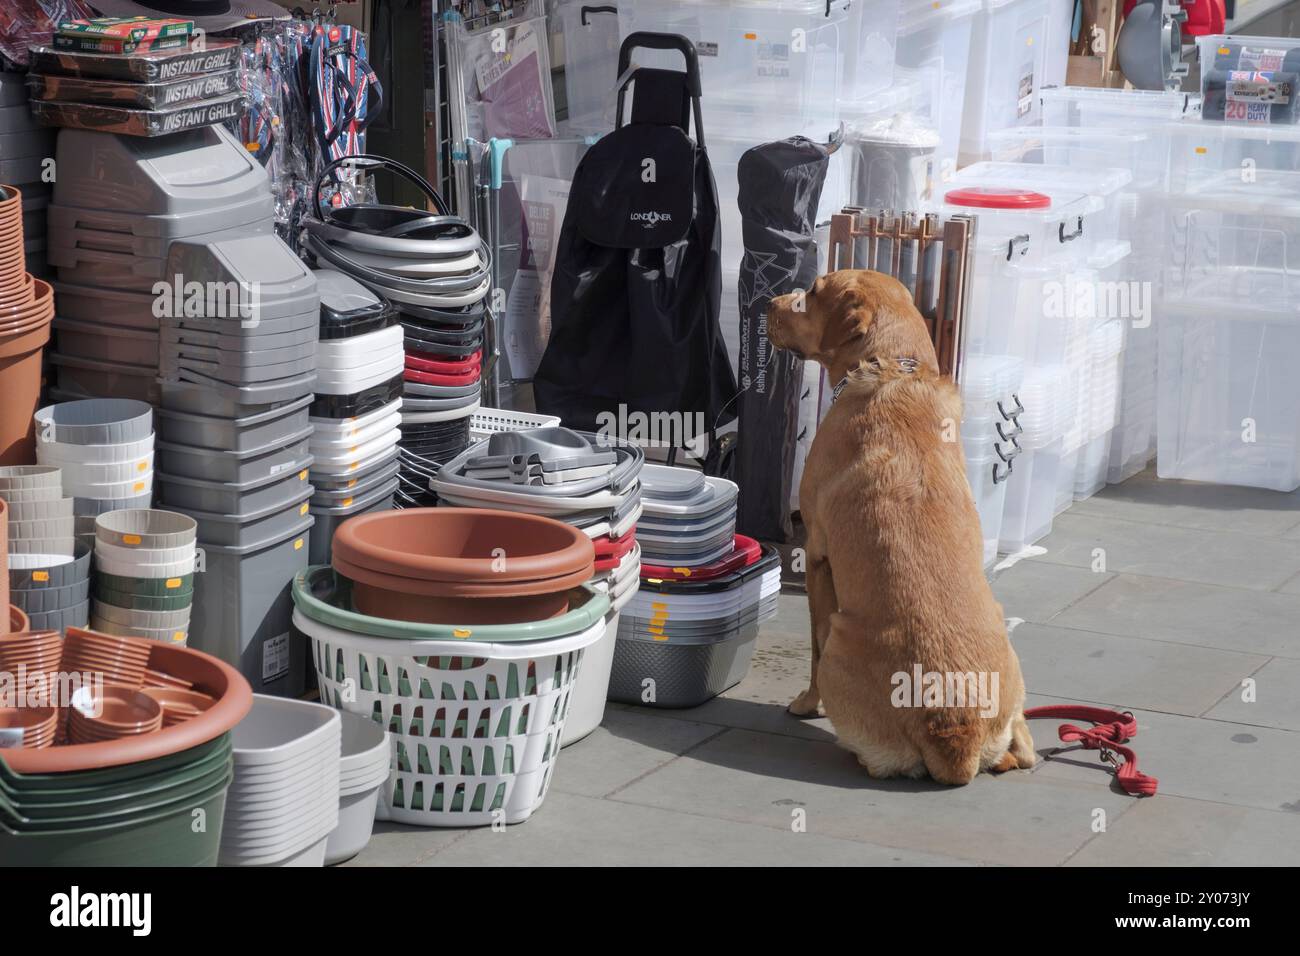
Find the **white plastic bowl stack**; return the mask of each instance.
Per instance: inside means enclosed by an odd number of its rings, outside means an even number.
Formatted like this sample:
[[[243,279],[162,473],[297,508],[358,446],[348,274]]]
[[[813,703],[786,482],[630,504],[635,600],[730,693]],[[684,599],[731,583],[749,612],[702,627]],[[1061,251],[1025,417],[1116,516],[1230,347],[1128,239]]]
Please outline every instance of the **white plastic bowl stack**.
[[[17,465],[0,467],[0,495],[7,507],[7,567],[11,570],[9,600],[28,615],[30,630],[62,630],[69,626],[86,626],[89,614],[89,562],[85,559],[75,570],[78,548],[73,535],[74,499],[64,496],[60,469],[56,466]],[[49,568],[70,565],[57,576],[61,583],[54,586]],[[0,567],[0,573],[9,573],[4,567]]]
[[[381,789],[388,779],[392,757],[390,736],[380,724],[364,716],[340,711],[342,722],[342,753],[339,772],[339,821],[326,846],[325,861],[327,865],[338,863],[356,856],[368,843],[371,836]]]
[[[154,437],[152,408],[148,403],[127,399],[93,399],[56,403],[35,412],[37,463],[58,467],[61,471],[63,494],[74,499],[74,520],[69,531],[89,544],[93,542],[95,517],[107,511],[149,507],[152,500],[154,464]]]
[[[256,695],[251,712],[233,730],[234,778],[227,796],[219,860],[222,866],[323,866],[328,838],[339,824],[340,762],[342,723],[338,710],[310,702]]]

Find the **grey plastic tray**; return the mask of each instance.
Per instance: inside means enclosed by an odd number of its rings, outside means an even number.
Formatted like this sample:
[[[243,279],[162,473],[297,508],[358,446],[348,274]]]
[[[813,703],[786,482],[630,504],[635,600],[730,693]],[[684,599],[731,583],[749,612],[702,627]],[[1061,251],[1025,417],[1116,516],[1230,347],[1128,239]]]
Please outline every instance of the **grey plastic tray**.
[[[341,487],[323,487],[323,481],[327,476],[311,476],[315,492],[310,502],[312,509],[339,507],[344,506],[350,499],[354,499],[397,477],[400,469],[400,463],[393,460],[361,475],[344,479],[345,485]]]
[[[312,504],[311,512],[316,519],[311,547],[310,563],[315,564],[328,564],[331,557],[333,534],[340,524],[353,516],[392,509],[394,493],[398,485],[398,480],[394,477],[378,487],[356,496],[350,504],[322,508]]]
[[[29,589],[10,588],[10,602],[29,614],[56,611],[74,607],[86,601],[89,596],[90,580],[88,574],[80,580],[59,588],[42,587]]]
[[[403,388],[404,393],[417,397],[441,399],[448,398],[470,398],[478,396],[482,386],[478,383],[460,386],[440,386],[428,385],[412,382],[405,382]]]
[[[313,518],[309,515],[285,535],[237,548],[205,546],[205,572],[195,575],[195,592],[188,646],[218,657],[240,670],[256,692],[296,698],[304,692],[306,680],[306,641],[299,635],[291,634],[292,604],[291,583],[296,574],[307,567]]]
[[[617,456],[617,464],[603,475],[561,485],[531,485],[510,483],[507,489],[513,493],[554,497],[567,497],[604,491],[621,492],[635,484],[644,460],[644,453],[638,446],[620,445],[613,449]],[[473,445],[454,459],[443,466],[439,474],[440,480],[472,493],[472,489],[507,490],[503,483],[478,479],[464,472],[464,466],[469,459],[483,455],[488,439]]]
[[[237,419],[214,415],[185,413],[164,408],[157,411],[157,428],[159,439],[170,443],[232,451],[242,451],[265,447],[302,432],[309,424],[308,415],[312,397],[305,396],[297,400],[275,408]]]
[[[45,406],[35,413],[38,440],[57,441],[61,443],[82,445],[127,443],[141,441],[153,433],[153,408],[145,403],[126,399],[97,398]]]
[[[318,493],[346,492],[357,487],[364,481],[386,469],[396,467],[400,470],[400,462],[398,462],[400,451],[399,447],[395,447],[365,469],[345,475],[324,475],[317,473],[312,473],[311,480]]]
[[[161,454],[155,462],[160,471],[171,476],[199,478],[212,481],[241,483],[255,481],[294,470],[297,463],[308,457],[308,447],[311,430],[309,426],[296,434],[262,447],[236,452],[183,445],[167,442],[158,442],[156,448]]]
[[[138,293],[80,285],[68,282],[55,282],[54,287],[58,317],[83,322],[100,322],[115,326],[157,331],[161,320],[152,313],[156,297],[149,293]]]
[[[205,361],[189,356],[177,357],[164,349],[160,354],[160,370],[165,377],[175,377],[182,371],[198,373],[239,387],[254,386],[281,381],[305,374],[316,374],[314,355],[289,363],[265,365],[237,365],[223,361]],[[253,357],[252,352],[240,357],[238,352],[225,354],[242,358]]]
[[[289,346],[274,348],[259,343],[251,348],[242,345],[232,349],[200,345],[192,343],[169,340],[161,351],[168,361],[178,363],[194,363],[219,369],[225,374],[261,374],[260,370],[264,368],[275,369],[304,366],[314,369],[316,357],[316,341],[312,340]],[[287,377],[283,373],[269,377]]]
[[[65,401],[82,399],[102,395],[111,395],[155,404],[160,398],[155,367],[129,365],[125,363],[112,363],[61,355],[55,352],[48,352],[47,361],[57,368],[56,389],[51,389],[50,397]]]
[[[209,545],[240,547],[288,533],[309,511],[308,499],[312,496],[314,489],[308,485],[300,489],[288,505],[280,504],[247,514],[221,514],[188,509],[184,510],[199,523],[199,544],[205,548]]]
[[[76,605],[47,612],[29,613],[30,629],[35,630],[64,630],[69,627],[85,627],[89,620],[90,600],[88,599]]]
[[[474,393],[464,397],[441,399],[434,399],[403,394],[403,411],[444,411],[459,408],[469,407],[479,401],[478,391],[480,386],[476,384],[474,388]]]
[[[149,330],[113,326],[106,323],[83,322],[57,317],[53,320],[53,329],[58,333],[57,348],[63,356],[157,368],[159,353],[159,333]]]
[[[184,330],[230,337],[237,337],[245,342],[247,347],[256,347],[262,338],[301,333],[305,330],[318,329],[318,319],[314,311],[305,311],[271,318],[258,314],[246,319],[241,316],[233,316],[210,318],[183,315],[165,316],[160,321],[160,327],[167,330]]]
[[[192,514],[196,512],[249,516],[277,507],[286,507],[301,500],[301,489],[313,487],[309,484],[309,468],[312,460],[309,456],[298,463],[300,467],[261,479],[242,483],[215,482],[194,478],[171,477],[165,474],[158,474],[159,495],[163,505],[182,509]]]
[[[168,411],[214,417],[242,420],[288,408],[303,398],[312,396],[309,382],[304,391],[287,399],[266,403],[243,403],[238,388],[221,384],[215,386],[182,381],[162,381],[161,386],[163,408]]]
[[[643,467],[640,477],[646,502],[651,503],[654,499],[670,500],[675,502],[693,497],[706,487],[705,477],[702,472],[669,466],[648,463]]]

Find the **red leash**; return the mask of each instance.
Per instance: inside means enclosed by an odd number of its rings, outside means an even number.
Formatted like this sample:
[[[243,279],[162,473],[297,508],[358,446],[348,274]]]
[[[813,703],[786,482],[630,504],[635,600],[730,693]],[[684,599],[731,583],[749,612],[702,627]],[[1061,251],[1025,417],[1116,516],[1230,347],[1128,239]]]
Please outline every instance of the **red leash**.
[[[1155,795],[1158,782],[1156,778],[1139,772],[1136,753],[1130,748],[1122,745],[1137,734],[1137,722],[1131,713],[1081,705],[1051,705],[1025,709],[1024,716],[1027,720],[1040,719],[1079,719],[1091,722],[1094,726],[1086,729],[1070,724],[1062,724],[1058,729],[1058,736],[1062,742],[1081,744],[1084,749],[1101,751],[1102,759],[1115,765],[1117,779],[1124,792],[1133,795]],[[1116,754],[1123,758],[1122,763],[1116,760]]]

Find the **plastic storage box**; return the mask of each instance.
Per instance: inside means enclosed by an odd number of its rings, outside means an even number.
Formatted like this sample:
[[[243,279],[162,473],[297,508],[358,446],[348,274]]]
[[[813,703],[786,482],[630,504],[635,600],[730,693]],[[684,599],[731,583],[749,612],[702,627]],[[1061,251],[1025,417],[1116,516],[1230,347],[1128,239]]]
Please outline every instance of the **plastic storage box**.
[[[987,132],[1010,126],[1037,123],[1040,115],[1039,95],[1045,84],[1051,3],[1063,4],[1066,0],[986,0],[974,21],[971,52],[965,89],[960,160],[962,165],[988,158]]]
[[[617,5],[594,3],[589,0],[565,0],[551,10],[551,29],[559,32],[563,40],[564,87],[567,116],[564,127],[568,135],[601,134],[613,129],[615,116],[615,86],[620,38]]]
[[[930,107],[927,113],[931,124],[937,129],[941,142],[938,154],[941,178],[955,171],[960,143],[974,20],[981,9],[981,0],[903,0],[900,4],[895,66],[899,75],[905,71],[930,85]]]

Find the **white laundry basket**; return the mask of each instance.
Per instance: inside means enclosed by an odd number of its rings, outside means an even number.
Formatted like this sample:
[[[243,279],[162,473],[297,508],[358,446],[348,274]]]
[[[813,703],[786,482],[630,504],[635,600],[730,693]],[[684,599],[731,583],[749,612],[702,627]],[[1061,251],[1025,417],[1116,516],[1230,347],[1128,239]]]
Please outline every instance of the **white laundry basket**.
[[[604,617],[577,634],[551,640],[517,643],[375,638],[325,625],[295,610],[293,623],[309,640],[322,697],[348,711],[372,717],[388,730],[394,741],[394,767],[381,794],[379,818],[422,826],[469,826],[523,822],[541,805],[550,783],[574,686],[586,649],[606,634]]]

